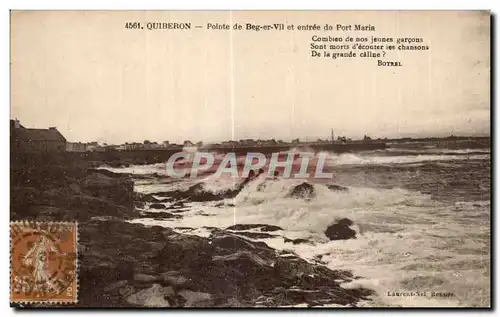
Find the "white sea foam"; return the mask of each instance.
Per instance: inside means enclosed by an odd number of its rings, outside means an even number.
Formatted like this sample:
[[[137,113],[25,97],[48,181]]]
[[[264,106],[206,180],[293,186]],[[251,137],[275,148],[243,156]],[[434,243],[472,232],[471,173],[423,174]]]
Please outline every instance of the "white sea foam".
[[[369,156],[365,156],[357,154],[346,153],[344,154],[330,154],[328,157],[328,162],[329,166],[358,165],[379,165],[400,164],[404,164],[446,161],[456,161],[478,159],[487,159],[490,155],[480,154],[467,156],[461,155],[437,155],[427,154],[407,156],[379,156],[373,155]]]
[[[164,221],[145,219],[133,220],[149,225],[155,224],[170,227],[190,227],[194,230],[179,230],[184,233],[205,236],[210,234],[208,227],[224,228],[236,224],[266,224],[280,226],[284,230],[277,233],[292,239],[305,238],[313,244],[293,244],[280,237],[260,240],[274,248],[291,250],[311,261],[320,257],[331,269],[346,269],[362,277],[342,286],[349,287],[361,286],[375,290],[377,295],[370,301],[363,302],[362,306],[484,306],[490,304],[489,284],[490,280],[490,201],[445,203],[434,200],[429,196],[417,192],[399,188],[388,189],[360,187],[349,187],[347,191],[331,191],[325,184],[313,183],[316,197],[306,200],[289,197],[290,190],[303,181],[291,179],[266,179],[263,174],[246,186],[235,198],[220,202],[185,202],[188,211],[182,212],[183,218]],[[450,163],[454,161],[489,157],[489,155],[437,155],[387,156],[370,154],[329,154],[330,166],[398,164],[416,164],[430,162]],[[136,184],[136,191],[155,192],[177,189],[186,189],[196,183],[202,183],[205,189],[215,191],[235,187],[242,179],[209,175],[199,180],[179,180],[169,183],[164,182],[158,183],[144,181]],[[357,239],[330,241],[323,233],[338,218],[350,218],[354,223],[353,228],[357,233]],[[426,292],[428,296],[418,297],[390,296],[390,292],[408,292],[413,291]],[[121,170],[140,174],[148,169],[157,171],[158,165],[138,169],[134,167]],[[452,297],[431,297],[432,292],[453,292]]]
[[[154,223],[170,227],[191,227],[197,229],[184,233],[206,236],[210,233],[203,227],[214,227],[225,228],[234,224],[266,224],[277,225],[284,229],[283,235],[289,238],[306,238],[314,245],[285,243],[282,237],[263,240],[273,248],[292,250],[306,259],[312,259],[320,255],[331,269],[347,269],[362,277],[346,287],[364,286],[378,292],[371,305],[416,306],[450,306],[483,305],[489,301],[486,290],[489,283],[488,267],[489,263],[489,221],[465,222],[456,219],[459,212],[469,210],[469,204],[456,204],[455,209],[430,199],[427,195],[401,189],[350,188],[346,191],[332,191],[322,184],[315,184],[316,197],[310,200],[287,198],[291,188],[301,182],[296,180],[269,180],[262,177],[250,183],[236,198],[224,202],[235,206],[223,208],[216,207],[214,203],[189,203],[190,210],[183,213],[183,219],[161,222],[143,219],[135,221],[150,224]],[[328,225],[343,217],[354,220],[353,228],[359,233],[356,240],[329,241],[324,232]],[[428,292],[429,297],[407,297],[387,296],[388,292],[407,292],[419,290]],[[449,298],[431,297],[431,292],[454,291],[454,296]],[[489,204],[475,205],[476,211],[487,217]],[[478,236],[469,234],[472,226]],[[478,205],[483,209],[477,211]]]

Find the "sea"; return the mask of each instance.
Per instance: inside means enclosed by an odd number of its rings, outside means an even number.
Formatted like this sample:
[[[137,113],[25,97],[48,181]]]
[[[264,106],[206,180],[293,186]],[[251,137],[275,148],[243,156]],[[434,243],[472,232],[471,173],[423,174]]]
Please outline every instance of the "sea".
[[[139,217],[132,222],[169,227],[182,233],[207,237],[214,228],[226,228],[235,224],[263,224],[276,225],[282,228],[278,236],[252,240],[265,242],[272,248],[292,251],[306,260],[336,269],[350,270],[357,278],[342,287],[364,287],[376,291],[370,300],[360,303],[360,306],[379,307],[483,307],[491,305],[490,290],[491,266],[491,201],[491,152],[489,148],[471,149],[466,148],[458,149],[441,148],[434,144],[390,144],[390,149],[348,153],[324,152],[326,170],[333,174],[329,179],[299,179],[279,177],[268,177],[263,173],[246,185],[236,197],[221,201],[187,202],[174,211],[184,216],[180,219],[157,220]],[[216,176],[212,173],[206,173],[194,179],[168,177],[165,172],[165,163],[149,165],[133,165],[119,168],[103,167],[114,172],[135,174],[135,192],[148,194],[173,190],[184,190],[195,184],[202,184],[204,189],[215,193],[236,187],[243,179],[229,175]],[[326,228],[340,218],[348,218],[355,223],[350,227],[358,233],[355,239],[330,241],[325,234]],[[305,181],[314,187],[315,196],[302,199],[289,196],[291,189]],[[330,190],[329,184],[344,186],[348,190]],[[287,240],[301,238],[308,242],[295,244]],[[144,211],[161,212],[146,205]]]

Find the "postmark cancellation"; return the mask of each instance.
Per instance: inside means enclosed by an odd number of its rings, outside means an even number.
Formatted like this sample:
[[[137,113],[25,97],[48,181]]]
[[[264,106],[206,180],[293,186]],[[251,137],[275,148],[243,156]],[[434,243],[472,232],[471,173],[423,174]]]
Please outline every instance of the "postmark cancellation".
[[[11,262],[10,283],[10,303],[72,304],[77,302],[78,273],[77,266],[77,222],[10,222],[10,258]]]

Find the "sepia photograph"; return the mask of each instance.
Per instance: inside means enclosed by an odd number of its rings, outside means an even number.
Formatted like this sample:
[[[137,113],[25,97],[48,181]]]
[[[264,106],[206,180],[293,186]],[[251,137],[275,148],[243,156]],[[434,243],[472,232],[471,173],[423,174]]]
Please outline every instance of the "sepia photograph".
[[[235,10],[217,11],[51,11],[11,10],[10,23],[10,306],[17,308],[290,308],[492,308],[491,139],[491,41],[492,15],[490,11],[264,11]]]

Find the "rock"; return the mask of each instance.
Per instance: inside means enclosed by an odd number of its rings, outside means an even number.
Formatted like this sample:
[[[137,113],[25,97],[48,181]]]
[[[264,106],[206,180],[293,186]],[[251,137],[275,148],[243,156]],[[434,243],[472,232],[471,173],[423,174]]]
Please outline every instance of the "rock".
[[[140,209],[144,209],[145,207],[145,203],[141,201],[135,201],[134,203],[134,207]]]
[[[192,235],[183,235],[179,234],[170,237],[166,242],[165,246],[158,254],[155,260],[158,263],[159,267],[167,268],[170,270],[179,270],[183,269],[196,270],[202,270],[206,263],[211,261],[212,256],[215,247],[211,244],[210,244],[208,239]]]
[[[215,292],[225,297],[234,297],[240,300],[250,300],[255,297],[264,290],[269,288],[276,282],[273,273],[272,263],[270,255],[259,255],[254,252],[244,251],[237,251],[227,255],[215,255],[212,262],[206,268],[205,274],[207,278],[203,280],[204,288],[211,293]]]
[[[127,177],[112,177],[99,173],[93,173],[81,181],[80,185],[83,191],[94,197],[105,199],[121,205],[133,206],[133,181]]]
[[[243,188],[245,184],[241,184],[235,189],[230,189],[222,191],[216,193],[209,191],[204,188],[203,183],[199,183],[192,186],[185,190],[177,190],[165,192],[158,192],[153,194],[160,197],[168,197],[170,201],[176,201],[185,200],[194,202],[217,201],[235,197]]]
[[[163,282],[176,288],[184,288],[188,286],[191,282],[191,280],[181,275],[181,273],[177,271],[168,271],[170,272],[165,272],[160,274],[163,280]]]
[[[153,203],[157,203],[160,201],[153,196],[154,195],[148,194],[146,195],[144,195],[138,199],[140,199],[140,201],[144,202]]]
[[[167,207],[164,204],[160,203],[154,203],[150,205],[149,208],[154,209],[164,209]]]
[[[137,274],[135,274],[133,278],[135,282],[136,281],[149,283],[158,281],[159,279],[158,277],[150,275],[139,273]]]
[[[251,232],[239,231],[241,232],[237,232],[237,235],[244,236],[253,239],[264,239],[278,237],[278,235],[268,234],[269,233],[255,232]]]
[[[212,241],[211,246],[216,247],[225,251],[225,253],[229,253],[235,251],[243,250],[257,252],[261,250],[269,251],[270,248],[263,242],[252,242],[244,238],[233,235],[214,232],[216,233],[212,233]]]
[[[356,232],[350,228],[349,227],[354,223],[349,219],[345,218],[339,219],[341,220],[336,221],[336,223],[331,225],[326,229],[325,234],[330,240],[341,240],[352,239],[356,238]]]
[[[295,285],[295,281],[304,275],[309,275],[313,273],[313,269],[311,265],[306,261],[295,256],[295,257],[282,258],[278,258],[274,265],[274,274],[276,278],[281,278],[284,282],[288,283],[292,282],[290,286]]]
[[[122,287],[118,288],[117,294],[118,292],[118,294],[122,299],[127,297],[135,293],[137,290],[135,287],[129,284],[127,284]],[[113,306],[111,305],[110,305],[111,307]]]
[[[212,306],[212,297],[210,294],[206,293],[189,291],[190,290],[183,290],[177,293],[183,297],[186,301],[184,305],[186,307],[208,307]]]
[[[185,207],[184,203],[181,201],[177,201],[179,202],[174,203],[167,207],[169,208],[166,208],[170,210],[173,209],[172,211],[174,210],[178,210]]]
[[[312,243],[308,240],[306,239],[299,239],[301,238],[295,239],[290,239],[286,237],[284,237],[284,242],[286,243],[290,242],[294,244],[294,245],[298,244],[307,243],[311,244]]]
[[[79,307],[122,307],[126,306],[141,307],[170,307],[174,306],[203,307],[252,307],[259,303],[264,306],[295,305],[305,303],[309,305],[346,304],[355,305],[358,300],[366,299],[372,292],[361,288],[345,289],[340,286],[340,282],[352,280],[352,274],[346,271],[332,270],[324,266],[307,262],[291,252],[287,256],[262,242],[251,241],[228,231],[214,228],[209,238],[177,233],[169,228],[150,226],[107,218],[107,220],[89,220],[79,223]],[[262,229],[265,225],[255,225],[251,229]],[[340,224],[350,224],[345,219]]]
[[[338,225],[349,226],[353,225],[354,223],[353,221],[347,218],[342,218],[336,221],[338,222],[336,222]]]
[[[216,262],[219,261],[226,263],[232,263],[229,265],[240,265],[243,267],[260,266],[258,267],[265,266],[271,266],[271,263],[265,261],[260,257],[250,252],[244,251],[239,251],[232,254],[221,256],[214,256],[211,260]]]
[[[113,283],[103,289],[105,292],[109,292],[113,290],[122,288],[129,283],[128,282],[127,280],[120,280],[120,281]]]
[[[268,232],[271,231],[275,231],[284,230],[281,227],[273,225],[264,225],[259,229],[262,231]]]
[[[299,198],[311,199],[315,197],[316,195],[315,191],[314,186],[306,182],[304,182],[301,184],[296,186],[292,189],[288,195],[288,197]]]
[[[129,303],[135,306],[144,307],[170,307],[169,302],[165,298],[166,296],[174,294],[172,287],[163,287],[158,284],[154,284],[149,288],[133,294],[127,297],[126,300]]]
[[[328,189],[329,189],[333,191],[347,191],[348,189],[348,188],[338,185],[332,184],[330,184],[326,185]]]
[[[112,178],[122,178],[124,174],[120,174],[112,172],[106,169],[100,168],[89,168],[88,170],[87,168],[87,173],[92,174],[101,174],[107,177]],[[122,166],[117,166],[120,167]]]
[[[180,219],[183,217],[180,215],[175,215],[171,213],[167,212],[143,212],[139,214],[141,218],[149,218],[161,220],[166,219]]]
[[[260,224],[238,224],[227,227],[226,230],[233,230],[237,231],[244,230],[255,229],[259,228],[262,231],[267,231],[265,232],[274,231],[283,230],[281,227],[272,225]]]

